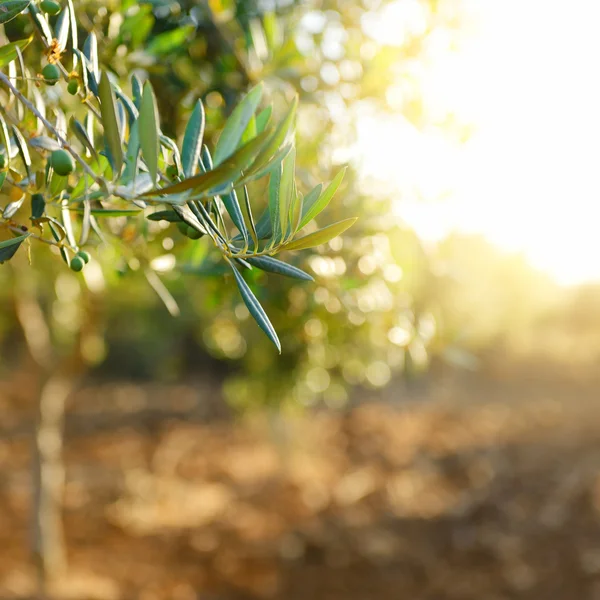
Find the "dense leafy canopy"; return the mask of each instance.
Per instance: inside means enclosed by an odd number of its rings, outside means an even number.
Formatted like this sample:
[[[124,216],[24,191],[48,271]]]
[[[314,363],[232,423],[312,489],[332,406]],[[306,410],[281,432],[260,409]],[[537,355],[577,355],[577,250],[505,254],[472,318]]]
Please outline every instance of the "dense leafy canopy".
[[[272,107],[266,104],[263,84],[254,85],[230,114],[218,136],[213,158],[204,140],[205,110],[202,100],[197,100],[186,124],[182,145],[163,131],[158,104],[151,81],[142,82],[135,73],[126,85],[99,64],[97,35],[93,31],[79,44],[78,17],[72,2],[64,6],[11,1],[0,2],[2,21],[30,17],[41,52],[29,54],[30,37],[0,47],[2,98],[4,108],[0,114],[2,170],[1,193],[7,197],[0,224],[5,233],[16,237],[3,242],[3,261],[11,259],[25,240],[53,246],[73,271],[81,272],[85,265],[80,249],[108,243],[104,228],[114,233],[114,227],[101,221],[131,217],[138,236],[150,245],[155,238],[157,213],[169,223],[183,224],[186,237],[197,241],[206,236],[231,268],[248,311],[280,351],[281,345],[269,318],[238,270],[255,268],[310,280],[301,270],[270,257],[284,250],[298,250],[324,244],[343,232],[354,221],[346,220],[299,237],[299,232],[329,203],[340,177],[306,206],[296,184],[294,130],[297,101],[293,96],[284,117],[271,124]],[[258,235],[252,207],[255,181],[269,180],[269,230]],[[159,55],[177,47],[189,34],[187,26],[155,35],[147,51]],[[68,87],[79,103],[58,100],[44,86]],[[125,12],[135,21],[150,14],[150,5],[141,5],[137,10]],[[46,15],[60,13],[53,24]],[[148,279],[159,286],[156,272]],[[172,299],[161,285],[161,297]],[[131,36],[138,30],[130,23]],[[151,262],[146,269],[155,272]],[[129,231],[124,223],[120,232]]]

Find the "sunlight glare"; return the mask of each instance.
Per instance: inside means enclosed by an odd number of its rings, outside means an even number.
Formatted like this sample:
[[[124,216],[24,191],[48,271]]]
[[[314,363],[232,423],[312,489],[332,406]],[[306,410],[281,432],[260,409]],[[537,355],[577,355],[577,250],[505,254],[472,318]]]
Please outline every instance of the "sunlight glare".
[[[386,184],[398,198],[396,213],[426,239],[437,240],[454,231],[483,234],[493,243],[509,251],[522,251],[533,265],[551,274],[559,283],[572,284],[600,278],[600,237],[597,232],[600,213],[600,180],[598,172],[600,129],[600,89],[597,65],[600,47],[597,25],[600,19],[600,4],[592,0],[573,0],[568,3],[538,0],[481,0],[465,3],[476,29],[468,28],[458,48],[449,47],[442,32],[435,44],[444,49],[419,74],[425,105],[435,127],[418,129],[399,113],[388,119],[365,111],[359,120],[359,155],[366,181]],[[464,143],[444,133],[445,114],[470,125],[472,135]],[[401,99],[401,86],[391,95]],[[389,18],[383,30],[390,31]]]

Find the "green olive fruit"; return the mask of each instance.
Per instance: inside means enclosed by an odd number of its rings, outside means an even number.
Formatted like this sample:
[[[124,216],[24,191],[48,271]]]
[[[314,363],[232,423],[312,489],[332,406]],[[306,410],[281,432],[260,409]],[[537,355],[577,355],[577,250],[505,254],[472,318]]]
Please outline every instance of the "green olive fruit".
[[[176,166],[174,165],[169,165],[166,169],[166,173],[167,177],[171,180],[175,180],[175,179],[178,175],[178,171]]]
[[[81,256],[77,255],[76,255],[71,259],[70,263],[70,267],[72,271],[78,272],[82,271],[85,265],[85,261],[84,260]]]
[[[75,79],[71,79],[68,84],[67,86],[67,90],[70,95],[75,95],[78,93],[79,89],[79,85],[77,80]]]
[[[178,220],[176,224],[178,229],[183,235],[187,236],[187,231],[188,227],[187,223]]]
[[[84,263],[87,264],[88,264],[91,258],[89,253],[85,251],[79,251],[76,256],[78,256],[83,259]]]
[[[75,170],[75,164],[73,159],[69,153],[62,149],[52,151],[49,161],[50,165],[58,175],[67,176]]]
[[[200,239],[203,235],[203,233],[202,233],[196,229],[190,226],[188,226],[186,234],[188,238],[195,240]]]
[[[40,4],[40,8],[45,12],[52,16],[57,15],[61,11],[61,7],[59,3],[52,0],[43,0]]]
[[[45,80],[48,85],[55,85],[59,81],[61,74],[60,70],[57,65],[53,64],[47,64],[43,69],[41,73]]]

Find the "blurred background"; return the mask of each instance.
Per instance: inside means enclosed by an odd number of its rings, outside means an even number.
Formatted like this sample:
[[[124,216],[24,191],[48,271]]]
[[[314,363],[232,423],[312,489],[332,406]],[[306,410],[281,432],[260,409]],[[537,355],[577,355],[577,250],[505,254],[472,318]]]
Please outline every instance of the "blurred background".
[[[77,2],[82,32],[95,30],[101,39],[101,61],[126,83],[131,72],[148,72],[158,93],[163,130],[179,137],[197,97],[204,99],[210,140],[248,85],[261,80],[279,112],[299,93],[298,170],[302,192],[350,167],[322,222],[358,215],[359,222],[341,237],[298,258],[317,283],[308,285],[253,271],[248,278],[282,339],[281,357],[247,314],[234,286],[210,260],[208,242],[187,240],[173,226],[159,230],[151,247],[135,245],[135,224],[121,223],[114,245],[98,246],[82,280],[53,256],[35,255],[36,269],[26,268],[24,255],[0,268],[0,596],[30,598],[39,579],[49,582],[47,592],[57,598],[213,600],[528,599],[600,599],[600,374],[600,237],[597,232],[600,185],[597,175],[600,91],[596,78],[600,10],[593,0],[558,2],[534,0],[85,0]],[[41,510],[35,482],[41,463],[33,442],[37,423],[46,415],[52,426],[43,441],[52,467],[55,497]],[[159,271],[180,309],[174,318],[144,278],[141,256]],[[27,35],[29,23],[13,20],[8,37]],[[201,269],[182,275],[176,265],[205,260]]]

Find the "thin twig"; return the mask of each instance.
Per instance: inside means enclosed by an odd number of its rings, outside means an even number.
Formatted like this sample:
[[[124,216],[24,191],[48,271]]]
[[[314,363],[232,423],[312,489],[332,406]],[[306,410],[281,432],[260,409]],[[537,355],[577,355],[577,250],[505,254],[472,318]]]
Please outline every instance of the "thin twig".
[[[18,100],[38,118],[43,124],[57,139],[63,148],[68,151],[79,164],[83,167],[84,171],[103,187],[109,193],[107,184],[102,177],[98,176],[71,146],[65,138],[61,134],[37,109],[10,81],[9,78],[0,71],[0,80],[5,84]]]
[[[52,240],[42,238],[38,236],[27,231],[29,235],[28,239],[32,238],[49,245],[58,246],[62,245]],[[21,227],[15,226],[5,223],[5,226],[10,230],[16,233],[20,233],[22,235],[25,233]]]

